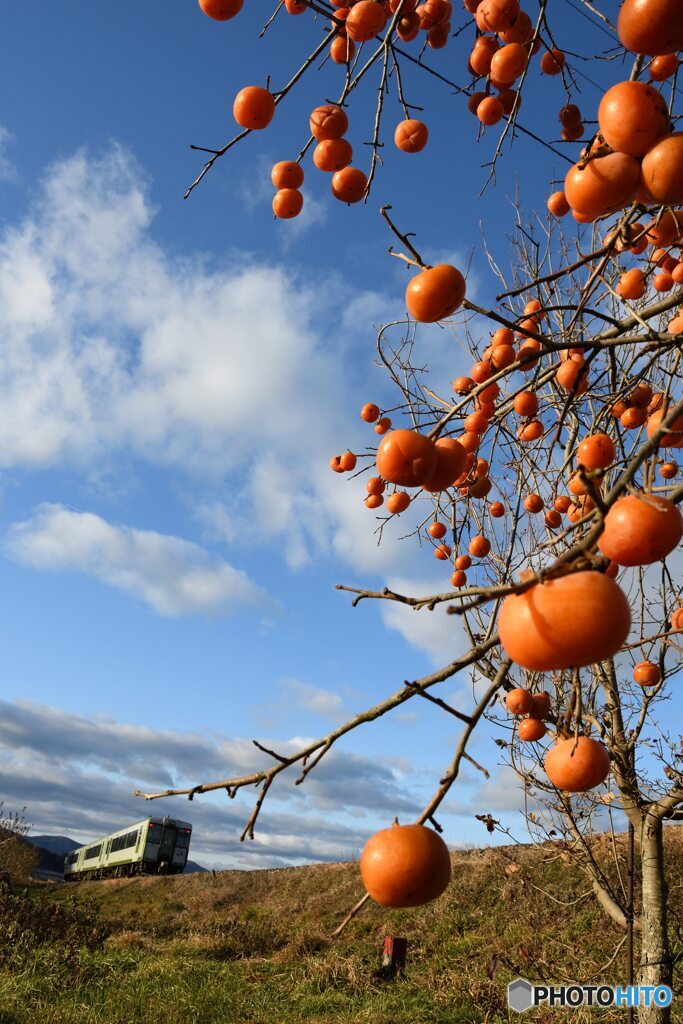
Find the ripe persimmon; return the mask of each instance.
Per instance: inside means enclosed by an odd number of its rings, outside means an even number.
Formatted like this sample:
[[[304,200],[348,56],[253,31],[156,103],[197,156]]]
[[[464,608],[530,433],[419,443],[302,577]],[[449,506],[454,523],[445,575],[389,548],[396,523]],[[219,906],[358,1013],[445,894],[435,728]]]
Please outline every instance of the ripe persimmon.
[[[333,62],[337,64],[345,64],[353,59],[355,52],[355,44],[351,38],[346,36],[338,35],[332,42],[330,48],[330,55]]]
[[[534,514],[538,513],[543,509],[544,505],[543,499],[537,493],[531,493],[524,500],[524,507],[529,513]]]
[[[486,126],[492,126],[498,123],[502,118],[504,114],[504,109],[502,104],[498,98],[493,96],[488,96],[480,102],[477,108],[476,115],[480,122]]]
[[[541,691],[533,695],[532,702],[532,706],[530,713],[533,718],[543,720],[547,718],[551,709],[551,698],[549,693],[545,691]]]
[[[503,83],[512,84],[523,72],[528,62],[528,56],[527,49],[519,43],[509,43],[497,50],[493,55],[490,67],[490,73],[491,77]]]
[[[488,427],[489,423],[488,417],[481,411],[475,411],[467,416],[464,421],[464,427],[466,432],[473,433],[480,436],[484,434]]]
[[[408,284],[405,298],[407,310],[412,318],[418,322],[431,323],[447,318],[460,307],[465,297],[466,287],[465,281],[459,270],[449,264],[441,264],[424,270],[413,277]]]
[[[353,6],[346,20],[346,30],[350,38],[356,42],[364,42],[373,38],[384,28],[387,19],[384,5],[373,0],[359,0]]]
[[[544,518],[545,523],[549,528],[554,529],[560,526],[562,521],[562,517],[560,512],[553,508],[546,511]]]
[[[476,499],[480,499],[486,497],[490,492],[493,485],[489,476],[483,476],[476,479],[473,483],[469,485],[468,492],[470,496]]]
[[[429,47],[435,49],[439,49],[443,48],[447,45],[451,27],[449,22],[444,24],[436,24],[432,25],[427,34],[427,42]]]
[[[518,733],[520,741],[529,742],[537,741],[546,736],[547,728],[543,722],[536,718],[532,717],[524,719],[518,723]]]
[[[453,587],[460,588],[466,585],[467,580],[467,576],[465,571],[456,569],[451,575],[451,584]]]
[[[298,189],[292,188],[285,188],[279,190],[275,195],[272,202],[272,208],[276,217],[282,219],[290,219],[296,217],[301,211],[303,207],[303,196]]]
[[[237,15],[243,6],[243,0],[198,0],[200,8],[203,12],[214,20],[223,21],[228,20]]]
[[[344,472],[349,472],[356,468],[357,458],[355,454],[347,451],[340,456],[340,466]]]
[[[639,81],[623,81],[611,87],[602,97],[598,110],[599,127],[606,144],[613,149],[636,157],[644,155],[655,143],[669,132],[670,121],[668,107],[661,93],[650,85]]]
[[[579,396],[585,393],[588,387],[588,372],[586,368],[576,361],[569,360],[562,363],[558,369],[556,375],[556,382],[567,392]]]
[[[502,604],[498,624],[501,643],[509,657],[524,668],[536,671],[555,671],[566,668],[586,666],[613,656],[621,647],[628,634],[631,620],[629,604],[622,590],[614,581],[597,572],[580,571],[575,573],[534,585],[523,593],[507,595]]]
[[[271,179],[273,184],[276,189],[299,189],[304,180],[304,171],[300,164],[293,161],[279,161],[273,167],[271,173]]]
[[[671,462],[662,463],[659,467],[659,472],[663,479],[673,479],[676,475],[678,471],[678,467],[676,463],[671,461]]]
[[[414,119],[405,119],[398,124],[395,130],[394,138],[395,144],[399,150],[408,153],[417,153],[424,149],[428,140],[428,126],[421,121]]]
[[[370,509],[374,509],[381,506],[385,500],[381,494],[377,494],[371,493],[366,498],[364,502],[366,506]]]
[[[615,290],[622,298],[632,301],[641,298],[645,293],[646,287],[645,276],[642,270],[638,268],[632,268],[621,275]]]
[[[540,65],[542,74],[553,76],[560,74],[566,62],[565,54],[558,49],[553,49],[545,52],[542,57]]]
[[[437,439],[434,443],[434,447],[436,454],[436,462],[433,470],[423,485],[425,490],[435,493],[444,490],[452,485],[462,472],[465,466],[466,452],[458,440],[454,438],[446,437]]]
[[[521,687],[510,690],[507,694],[505,700],[506,705],[511,714],[518,716],[530,713],[533,703],[533,697],[530,691]]]
[[[651,80],[659,82],[664,81],[675,74],[679,65],[679,59],[675,53],[671,53],[663,55],[657,56],[651,61],[648,69]]]
[[[267,89],[257,86],[248,86],[241,89],[236,95],[233,106],[233,115],[235,120],[241,127],[253,130],[261,130],[266,128],[272,120],[275,110],[275,101],[273,96]]]
[[[679,414],[674,420],[661,438],[659,443],[661,447],[670,448],[676,448],[683,447],[683,414]],[[650,414],[647,421],[647,434],[650,438],[659,428],[663,418],[668,419],[671,412],[670,407],[666,413],[660,408]]]
[[[460,555],[455,558],[454,564],[456,569],[461,570],[466,570],[470,568],[472,564],[472,558],[468,555]]]
[[[381,494],[384,492],[386,484],[381,477],[371,477],[366,482],[366,489],[369,494]]]
[[[535,415],[538,410],[538,399],[535,393],[530,391],[523,391],[516,396],[513,402],[513,406],[515,410],[520,416],[531,417]]]
[[[614,442],[606,433],[596,433],[585,438],[580,443],[577,450],[577,462],[588,470],[605,469],[613,462],[616,452]]]
[[[570,211],[570,205],[567,199],[564,191],[556,191],[549,196],[547,203],[547,208],[551,215],[557,218],[563,217]]]
[[[505,513],[505,507],[501,502],[497,501],[492,503],[489,507],[489,511],[490,515],[494,518],[502,518]]]
[[[645,154],[642,164],[642,183],[656,203],[669,205],[683,203],[683,132],[666,135]]]
[[[317,168],[323,172],[334,173],[345,168],[351,163],[353,152],[351,144],[344,138],[320,140],[313,152],[313,160]]]
[[[622,45],[632,52],[652,56],[674,53],[683,48],[683,22],[679,0],[624,0],[619,12],[617,30]]]
[[[376,902],[385,907],[411,907],[428,903],[442,894],[448,886],[451,876],[451,861],[448,848],[436,831],[419,824],[401,826],[396,821],[392,827],[375,833],[368,841],[363,850],[360,862],[362,879],[367,891]]]
[[[434,556],[439,560],[445,561],[449,559],[451,555],[451,547],[446,544],[440,544],[434,548]]]
[[[425,435],[406,429],[399,429],[386,434],[380,443],[376,458],[377,470],[382,477],[391,483],[406,487],[418,487],[425,483],[432,475],[437,466],[438,451],[434,443]]]
[[[577,163],[570,168],[565,178],[565,195],[572,209],[590,217],[597,217],[622,208],[634,198],[640,184],[641,174],[641,165],[637,159],[624,153],[616,152],[592,160],[586,164]]]
[[[392,424],[392,420],[388,417],[381,417],[375,425],[375,432],[380,435],[386,434],[387,431],[391,428]]]
[[[649,661],[644,661],[635,666],[633,673],[633,678],[635,682],[642,686],[648,686],[657,685],[661,679],[661,672],[659,666]]]
[[[378,419],[380,411],[379,407],[374,403],[367,403],[362,407],[360,415],[363,420],[368,423],[373,423]]]
[[[482,100],[486,98],[486,93],[484,92],[478,91],[471,94],[468,99],[468,109],[472,114],[476,115],[477,109]]]
[[[568,792],[585,792],[601,784],[609,776],[610,765],[609,753],[605,745],[599,741],[586,736],[581,735],[577,738],[558,738],[555,744],[546,755],[544,765],[549,779],[556,788]]]
[[[442,522],[435,521],[428,527],[428,532],[431,537],[435,539],[441,539],[447,534],[447,527]]]
[[[540,439],[543,435],[544,429],[542,422],[538,419],[534,419],[525,424],[522,424],[518,429],[517,436],[520,441],[527,443]]]
[[[663,559],[677,547],[683,535],[683,518],[677,506],[664,497],[643,494],[626,496],[615,503],[605,517],[603,532],[598,541],[598,548],[603,555],[623,566],[647,565]]]
[[[491,543],[489,539],[481,535],[477,535],[471,539],[468,549],[471,555],[478,558],[486,557],[490,551],[491,547]]]
[[[348,166],[334,173],[331,184],[332,192],[337,199],[348,204],[354,204],[360,202],[365,196],[367,185],[367,177],[360,169]],[[369,0],[370,3],[376,0]]]
[[[348,131],[348,118],[344,110],[338,105],[328,104],[315,108],[310,116],[309,123],[311,133],[316,140],[321,141],[341,138]]]
[[[504,44],[513,42],[525,44],[529,42],[533,36],[534,32],[533,26],[529,15],[521,9],[516,19],[510,27],[498,32],[499,37]]]
[[[391,514],[399,514],[407,509],[410,504],[410,496],[404,491],[395,491],[386,498],[386,509]]]
[[[521,93],[510,88],[507,88],[500,91],[497,98],[503,107],[504,114],[508,115],[512,113],[512,111],[516,103],[518,111],[521,106]]]
[[[477,9],[477,13],[485,23],[488,30],[498,33],[507,31],[514,25],[520,14],[520,5],[519,0],[482,0]]]
[[[638,429],[645,423],[647,416],[646,410],[636,407],[629,407],[624,411],[620,417],[620,423],[626,430]]]
[[[462,376],[455,379],[452,384],[452,388],[455,393],[461,395],[469,393],[474,386],[474,380],[469,377]]]

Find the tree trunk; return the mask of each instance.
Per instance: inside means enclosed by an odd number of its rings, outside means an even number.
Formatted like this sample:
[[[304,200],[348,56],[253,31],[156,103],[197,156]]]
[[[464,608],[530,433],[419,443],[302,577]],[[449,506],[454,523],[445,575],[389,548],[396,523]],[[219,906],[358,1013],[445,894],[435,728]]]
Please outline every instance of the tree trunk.
[[[654,986],[672,984],[672,959],[669,945],[667,911],[667,887],[665,876],[662,820],[651,817],[647,812],[643,815],[640,838],[641,861],[642,902],[641,963],[638,984]],[[670,1008],[653,1005],[649,1007],[640,1007],[638,1011],[638,1024],[670,1024],[671,1018]]]

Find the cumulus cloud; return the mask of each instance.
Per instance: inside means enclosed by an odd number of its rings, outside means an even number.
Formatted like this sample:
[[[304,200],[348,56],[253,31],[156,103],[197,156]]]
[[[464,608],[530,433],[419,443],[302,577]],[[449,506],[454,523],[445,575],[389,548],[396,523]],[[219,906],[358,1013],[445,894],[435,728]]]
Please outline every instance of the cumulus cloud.
[[[142,600],[156,612],[168,616],[191,614],[228,614],[243,606],[268,606],[266,593],[253,583],[246,574],[220,559],[212,557],[196,544],[158,532],[113,525],[97,515],[76,511],[57,504],[43,504],[29,520],[12,525],[5,543],[5,554],[21,563],[38,569],[69,570],[86,574]]]
[[[182,259],[156,243],[151,232],[154,215],[144,174],[127,151],[114,146],[99,159],[82,152],[49,168],[26,219],[0,232],[0,390],[0,467],[48,467],[69,465],[103,474],[121,453],[173,469],[186,481],[199,522],[225,542],[273,543],[290,566],[297,568],[329,551],[366,570],[391,563],[391,544],[378,549],[358,485],[349,486],[326,470],[330,455],[348,445],[358,451],[372,441],[341,400],[366,374],[361,355],[369,317],[378,322],[387,314],[381,295],[350,290],[343,280],[326,280],[324,288],[292,267],[257,262],[241,251],[216,261],[198,255]],[[329,289],[336,297],[335,314],[330,322]],[[359,358],[348,358],[353,345]]]
[[[282,686],[288,696],[301,708],[311,713],[336,720],[346,716],[347,710],[341,697],[336,693],[330,690],[292,678],[282,680]]]
[[[426,608],[418,609],[393,601],[381,601],[381,615],[385,626],[400,633],[407,642],[424,652],[435,665],[443,665],[455,660],[469,648],[463,629],[457,617],[447,615],[445,604],[437,605],[432,612]],[[403,577],[389,577],[388,588],[398,593],[418,597],[441,592],[444,588],[444,580],[429,581]]]

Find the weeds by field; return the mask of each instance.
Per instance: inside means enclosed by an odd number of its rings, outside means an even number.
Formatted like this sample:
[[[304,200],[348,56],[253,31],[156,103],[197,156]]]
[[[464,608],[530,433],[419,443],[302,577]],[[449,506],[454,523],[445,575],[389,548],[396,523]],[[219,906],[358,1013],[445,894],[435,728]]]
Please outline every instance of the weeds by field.
[[[341,864],[275,871],[237,872],[34,887],[25,894],[32,904],[53,907],[36,913],[37,935],[27,913],[0,946],[0,1024],[211,1024],[491,1024],[521,1018],[507,1013],[506,983],[517,975],[554,981],[604,981],[612,984],[625,980],[625,946],[606,968],[624,934],[598,909],[587,881],[559,846],[476,851],[454,854],[454,879],[446,895],[428,908],[388,912],[373,904],[350,924],[339,941],[328,936],[361,891],[356,864]],[[393,983],[376,977],[384,935],[399,934],[410,939],[406,973]],[[670,904],[675,923],[682,918],[683,833],[670,829]],[[602,1011],[593,1017],[572,1011],[573,1024],[596,1019],[607,1024],[625,1019],[623,1011]],[[567,1019],[567,1011],[536,1011],[523,1019],[544,1024]],[[615,862],[606,839],[602,853],[607,872],[617,881]],[[50,912],[55,915],[55,931],[50,932]],[[12,912],[0,907],[5,922]],[[623,850],[617,849],[623,871]]]

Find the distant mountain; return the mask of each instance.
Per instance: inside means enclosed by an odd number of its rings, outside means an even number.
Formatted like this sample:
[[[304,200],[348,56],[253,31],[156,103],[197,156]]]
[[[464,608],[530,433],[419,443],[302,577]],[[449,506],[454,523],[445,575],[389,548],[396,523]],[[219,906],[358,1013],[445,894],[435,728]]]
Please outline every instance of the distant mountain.
[[[59,855],[63,857],[81,845],[68,837],[44,835],[32,836],[25,836],[30,844]]]
[[[39,853],[39,870],[61,873],[63,871],[64,857],[69,853],[83,845],[65,836],[38,835],[25,837],[26,841],[37,848]],[[194,861],[188,861],[184,873],[204,872],[208,870]]]
[[[184,873],[186,874],[200,872],[206,872],[210,870],[202,866],[195,862],[188,860],[185,869]]]

